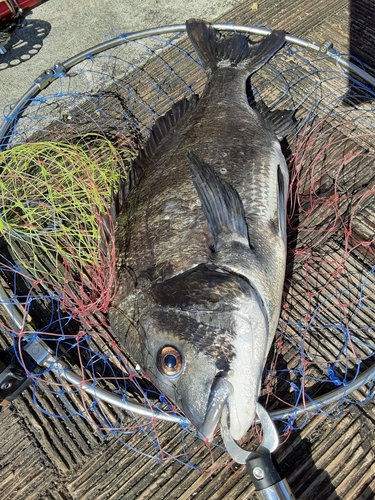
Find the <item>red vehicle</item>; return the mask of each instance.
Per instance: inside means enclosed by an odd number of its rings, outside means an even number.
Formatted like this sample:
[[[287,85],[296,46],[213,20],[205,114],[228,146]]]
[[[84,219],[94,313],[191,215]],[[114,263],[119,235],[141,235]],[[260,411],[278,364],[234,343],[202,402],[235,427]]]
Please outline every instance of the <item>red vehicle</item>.
[[[0,29],[2,27],[21,15],[24,10],[32,7],[38,4],[44,0],[0,0]]]
[[[25,9],[31,8],[45,0],[0,0],[0,55],[6,53],[5,45],[9,42],[11,33],[15,28],[20,20]]]

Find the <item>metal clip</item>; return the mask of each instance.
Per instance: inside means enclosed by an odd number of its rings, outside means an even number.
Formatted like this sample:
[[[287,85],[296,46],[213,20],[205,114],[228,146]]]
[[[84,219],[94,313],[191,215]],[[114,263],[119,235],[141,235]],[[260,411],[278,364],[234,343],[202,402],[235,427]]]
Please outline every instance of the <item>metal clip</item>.
[[[326,41],[319,47],[319,51],[325,54],[330,50],[333,48],[333,43],[330,41]]]

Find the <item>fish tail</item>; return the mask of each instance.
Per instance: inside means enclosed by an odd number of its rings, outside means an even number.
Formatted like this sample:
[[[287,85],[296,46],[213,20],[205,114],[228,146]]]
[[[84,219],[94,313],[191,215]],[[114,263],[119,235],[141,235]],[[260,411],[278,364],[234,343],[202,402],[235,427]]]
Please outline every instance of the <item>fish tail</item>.
[[[268,35],[259,43],[249,43],[248,39],[245,35],[235,34],[223,37],[213,28],[211,24],[200,20],[191,19],[186,22],[186,27],[188,35],[197,53],[201,60],[206,71],[214,69],[218,67],[220,62],[224,67],[228,65],[222,64],[226,61],[232,66],[245,67],[249,74],[253,73],[262,67],[285,43],[285,31],[279,30],[273,31]]]

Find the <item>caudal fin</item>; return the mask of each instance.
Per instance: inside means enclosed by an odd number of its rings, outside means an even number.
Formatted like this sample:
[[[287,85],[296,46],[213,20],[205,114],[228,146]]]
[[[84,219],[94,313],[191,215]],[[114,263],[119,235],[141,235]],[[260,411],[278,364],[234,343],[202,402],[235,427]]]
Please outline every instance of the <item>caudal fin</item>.
[[[245,35],[233,34],[226,36],[221,36],[216,29],[213,28],[211,24],[200,20],[191,19],[185,22],[188,35],[197,53],[203,64],[206,71],[211,70],[217,67],[219,63],[227,61],[230,65],[244,67],[251,74],[261,68],[285,43],[285,31],[277,30],[273,31],[268,35],[259,43],[249,43],[248,39]]]

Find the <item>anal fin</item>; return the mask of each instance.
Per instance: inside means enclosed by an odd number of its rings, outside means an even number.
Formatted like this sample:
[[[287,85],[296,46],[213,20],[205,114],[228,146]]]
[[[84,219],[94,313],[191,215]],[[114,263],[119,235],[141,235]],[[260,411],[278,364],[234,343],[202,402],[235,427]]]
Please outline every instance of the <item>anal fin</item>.
[[[295,112],[288,110],[277,110],[271,111],[269,107],[261,100],[256,103],[256,109],[271,126],[273,131],[277,137],[278,140],[280,141],[290,134],[293,133],[296,128],[297,123],[293,117]]]

